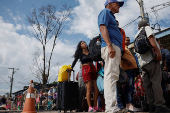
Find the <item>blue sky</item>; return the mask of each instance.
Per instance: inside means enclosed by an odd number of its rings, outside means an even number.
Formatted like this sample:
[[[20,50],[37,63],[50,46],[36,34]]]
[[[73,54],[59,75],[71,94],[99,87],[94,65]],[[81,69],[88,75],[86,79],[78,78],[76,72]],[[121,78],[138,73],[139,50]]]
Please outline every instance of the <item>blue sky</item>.
[[[60,67],[63,65],[68,65],[72,63],[73,59],[72,57],[75,51],[77,45],[79,41],[83,40],[89,43],[90,39],[98,35],[99,31],[97,23],[97,18],[99,13],[104,7],[105,0],[1,0],[0,3],[0,49],[1,47],[0,56],[0,95],[9,92],[9,86],[6,84],[11,82],[8,76],[12,76],[12,70],[9,70],[8,67],[19,68],[14,75],[14,79],[13,92],[17,91],[22,89],[24,85],[28,85],[31,78],[38,83],[38,79],[34,77],[30,70],[30,67],[33,67],[33,60],[34,54],[38,49],[42,52],[42,47],[40,43],[34,38],[31,32],[31,28],[26,17],[30,15],[33,8],[39,8],[43,5],[51,4],[56,5],[58,10],[61,8],[62,4],[66,4],[72,7],[72,12],[68,20],[64,24],[64,29],[62,33],[57,40],[56,46],[53,54],[51,67],[50,78],[50,82],[52,82],[56,79],[56,75],[58,71],[58,66]],[[150,22],[151,26],[157,22],[161,25],[161,31],[169,27],[170,27],[170,11],[169,13],[170,7],[167,7],[156,12],[159,16],[156,17],[154,13],[152,12],[151,7],[157,5],[164,3],[169,2],[169,0],[144,0],[144,6],[145,12],[149,13]],[[122,27],[137,18],[140,14],[139,6],[136,0],[125,0],[124,6],[120,9],[120,13],[115,15],[121,27]],[[126,33],[130,38],[133,42],[135,33],[138,31],[137,24],[140,19],[139,19],[134,22],[128,27],[124,29]],[[51,50],[52,40],[47,44],[47,60]],[[75,67],[76,73],[79,71],[79,62]],[[157,7],[158,9],[164,6],[161,6]],[[154,32],[158,32],[155,29]]]

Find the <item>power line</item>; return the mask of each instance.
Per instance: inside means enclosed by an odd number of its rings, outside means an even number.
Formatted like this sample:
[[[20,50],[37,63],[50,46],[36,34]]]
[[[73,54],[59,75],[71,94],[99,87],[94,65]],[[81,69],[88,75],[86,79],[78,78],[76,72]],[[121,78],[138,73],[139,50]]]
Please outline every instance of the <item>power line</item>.
[[[5,82],[3,83],[7,83],[8,85],[9,86],[11,85],[8,84],[8,83],[10,83],[5,81],[6,80],[1,77],[0,78],[3,79]],[[2,83],[2,82],[1,81],[1,83]]]
[[[161,21],[162,21],[165,26],[169,27],[161,18],[158,14],[157,12],[157,15]]]
[[[17,79],[17,82],[22,82],[26,80],[30,79],[30,77],[27,78],[19,81]],[[16,81],[16,78],[15,79]]]
[[[125,29],[134,22],[142,16],[138,16],[137,18],[124,26],[121,28]]]
[[[158,11],[165,8],[170,6],[169,4],[169,6],[165,6],[161,8],[154,10],[157,11]],[[152,10],[148,12],[150,13],[155,12],[151,9]]]
[[[169,7],[170,3],[170,2],[166,2],[166,3],[161,4],[151,7],[151,9],[152,9],[159,6],[163,5],[164,6],[168,5]]]
[[[149,13],[153,12],[158,11],[167,7],[170,6],[170,2],[168,2],[154,6],[150,7],[151,8],[151,12],[150,10]],[[154,8],[160,6],[163,5],[163,7],[158,9],[156,9]]]

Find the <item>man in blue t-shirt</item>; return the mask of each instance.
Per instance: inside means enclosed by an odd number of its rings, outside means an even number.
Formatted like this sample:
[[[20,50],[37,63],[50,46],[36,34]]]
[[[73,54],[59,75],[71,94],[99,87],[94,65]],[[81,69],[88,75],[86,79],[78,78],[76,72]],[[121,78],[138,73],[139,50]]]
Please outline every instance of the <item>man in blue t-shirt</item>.
[[[105,62],[104,73],[104,93],[105,97],[106,111],[107,113],[111,113],[116,112],[120,110],[117,105],[116,84],[117,80],[118,82],[119,76],[119,67],[121,59],[122,42],[123,38],[118,27],[117,28],[117,23],[114,15],[115,13],[119,13],[119,9],[122,5],[123,7],[124,2],[122,0],[121,2],[116,0],[107,0],[105,3],[105,9],[103,9],[100,13],[98,17],[98,24],[102,38],[101,51],[101,56]]]

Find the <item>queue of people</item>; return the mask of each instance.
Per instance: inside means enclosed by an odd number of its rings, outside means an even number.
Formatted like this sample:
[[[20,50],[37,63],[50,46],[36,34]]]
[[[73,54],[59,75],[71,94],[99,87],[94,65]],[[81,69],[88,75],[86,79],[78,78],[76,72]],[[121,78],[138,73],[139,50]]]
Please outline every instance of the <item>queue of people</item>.
[[[105,3],[105,8],[99,13],[98,20],[98,24],[101,36],[101,56],[103,60],[104,66],[104,75],[103,79],[104,89],[104,98],[105,104],[102,110],[106,111],[107,113],[111,113],[129,111],[141,111],[143,108],[137,108],[134,103],[134,90],[136,87],[136,97],[139,94],[143,95],[144,99],[148,101],[146,103],[149,112],[170,112],[170,109],[165,106],[165,102],[162,88],[161,84],[162,78],[162,73],[160,61],[162,60],[161,52],[160,47],[156,41],[156,39],[152,30],[148,23],[145,21],[140,21],[138,24],[138,28],[139,30],[135,37],[136,39],[143,28],[146,34],[146,36],[149,41],[151,45],[151,50],[143,54],[136,53],[135,57],[132,55],[128,47],[130,43],[130,38],[126,37],[125,33],[122,29],[118,27],[118,21],[116,21],[115,13],[119,13],[119,8],[123,6],[124,2],[115,0],[107,0]],[[88,112],[95,112],[98,108],[101,103],[96,106],[96,98],[100,94],[96,86],[96,71],[92,63],[93,59],[90,55],[88,50],[87,45],[84,41],[80,41],[78,45],[74,56],[75,58],[74,62],[72,63],[72,69],[79,58],[81,63],[82,78],[86,86],[86,95],[88,106]],[[119,79],[119,73],[120,75],[119,66],[126,72],[129,79],[129,82],[122,87],[125,94],[123,100],[119,97],[120,93],[119,88],[117,88],[117,82]],[[92,88],[92,84],[95,92],[94,95],[94,100],[93,109],[90,99]],[[144,106],[144,102],[141,101],[142,105],[140,106]],[[168,68],[164,67],[164,70]],[[137,78],[137,80],[134,79]],[[81,87],[78,88],[81,89]]]

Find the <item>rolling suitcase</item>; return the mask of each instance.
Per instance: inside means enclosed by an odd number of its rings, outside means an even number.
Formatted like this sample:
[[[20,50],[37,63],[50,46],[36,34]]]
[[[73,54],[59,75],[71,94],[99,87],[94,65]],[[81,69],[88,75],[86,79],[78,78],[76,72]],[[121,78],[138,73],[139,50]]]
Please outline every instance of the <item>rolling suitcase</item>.
[[[74,77],[75,75],[73,70],[73,81],[69,81],[69,79],[68,77],[68,81],[60,82],[58,82],[57,87],[57,109],[59,110],[63,110],[65,111],[70,110],[74,110],[78,108],[78,82],[74,82]],[[68,75],[69,76],[69,72]]]

